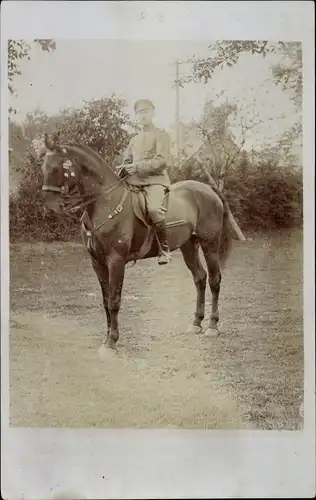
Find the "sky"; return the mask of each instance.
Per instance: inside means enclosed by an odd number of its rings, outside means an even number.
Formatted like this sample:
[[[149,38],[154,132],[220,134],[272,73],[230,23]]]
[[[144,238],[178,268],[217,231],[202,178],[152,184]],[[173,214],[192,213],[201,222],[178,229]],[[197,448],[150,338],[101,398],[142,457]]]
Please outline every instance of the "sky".
[[[31,60],[23,59],[20,63],[21,76],[16,78],[14,84],[19,95],[10,102],[19,112],[15,119],[22,121],[27,113],[39,108],[49,114],[56,114],[61,108],[70,106],[77,107],[82,105],[83,101],[108,96],[114,93],[126,100],[129,114],[133,115],[133,102],[140,98],[150,98],[156,106],[155,124],[168,130],[175,120],[176,96],[173,81],[175,77],[175,68],[173,64],[176,59],[185,60],[194,54],[202,57],[208,54],[208,42],[142,41],[87,40],[56,40],[56,51],[52,53],[43,52],[40,48],[35,46],[30,53]],[[249,106],[256,98],[256,110],[264,123],[247,134],[247,147],[256,147],[266,143],[273,143],[296,119],[295,109],[289,97],[272,82],[270,68],[272,63],[276,62],[275,58],[249,55],[242,55],[239,63],[231,69],[218,70],[208,85],[192,83],[180,89],[180,119],[184,122],[199,119],[206,101],[215,97],[217,93],[224,91],[222,99],[239,102],[242,109],[247,106],[247,111],[241,112],[246,120],[249,119]],[[188,75],[190,71],[190,64],[180,64],[180,75]],[[232,130],[238,141],[240,133],[240,126],[236,123]],[[282,115],[286,115],[285,119],[277,119]]]

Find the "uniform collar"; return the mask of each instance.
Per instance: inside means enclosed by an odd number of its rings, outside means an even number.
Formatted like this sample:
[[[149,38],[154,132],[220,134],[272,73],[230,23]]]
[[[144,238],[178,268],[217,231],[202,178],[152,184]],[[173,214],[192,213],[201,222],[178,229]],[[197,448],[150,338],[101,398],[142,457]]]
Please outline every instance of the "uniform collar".
[[[154,130],[155,128],[154,124],[151,124],[146,126],[142,129],[143,131],[144,132],[148,132]]]

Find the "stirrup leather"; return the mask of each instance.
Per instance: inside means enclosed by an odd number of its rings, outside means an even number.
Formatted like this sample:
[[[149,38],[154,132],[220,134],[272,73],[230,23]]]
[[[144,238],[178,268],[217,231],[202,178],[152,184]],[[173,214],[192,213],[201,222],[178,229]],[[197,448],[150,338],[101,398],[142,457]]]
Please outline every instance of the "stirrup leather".
[[[162,265],[163,264],[168,264],[171,259],[171,254],[169,248],[167,234],[167,227],[165,221],[161,221],[160,223],[154,224],[154,229],[155,229],[159,247],[159,250],[158,263]]]

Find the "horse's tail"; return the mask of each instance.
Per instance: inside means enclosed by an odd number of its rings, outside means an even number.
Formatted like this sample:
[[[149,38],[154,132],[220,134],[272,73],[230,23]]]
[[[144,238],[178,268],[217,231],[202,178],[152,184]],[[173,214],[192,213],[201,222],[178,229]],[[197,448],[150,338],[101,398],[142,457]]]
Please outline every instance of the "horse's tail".
[[[229,216],[230,212],[230,208],[227,200],[225,196],[220,189],[215,186],[212,186],[213,191],[218,195],[221,200],[223,204],[223,223],[220,237],[220,241],[219,254],[221,267],[225,267],[224,266],[231,252],[232,246],[233,232],[231,222]]]
[[[224,267],[229,256],[231,252],[232,246],[232,230],[231,225],[229,219],[229,214],[227,210],[224,205],[223,224],[222,229],[220,237],[220,241],[219,254],[221,267]]]

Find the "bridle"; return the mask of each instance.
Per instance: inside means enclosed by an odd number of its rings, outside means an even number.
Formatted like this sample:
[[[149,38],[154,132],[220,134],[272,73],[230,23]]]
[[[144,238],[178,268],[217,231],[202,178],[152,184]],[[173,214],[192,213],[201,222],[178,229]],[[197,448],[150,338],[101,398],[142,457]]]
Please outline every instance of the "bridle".
[[[87,229],[84,222],[85,217],[89,219],[86,209],[80,219],[83,226],[86,232],[87,240],[86,246],[88,251],[93,253],[94,249],[94,237],[99,229],[109,222],[115,217],[121,213],[123,209],[124,203],[131,189],[130,190],[125,183],[123,194],[117,206],[109,214],[105,220],[95,227]],[[79,179],[76,179],[76,174],[72,168],[72,161],[68,159],[62,164],[64,182],[62,186],[58,187],[53,185],[45,184],[42,187],[42,191],[47,191],[56,192],[65,195],[69,195],[70,188],[69,185],[69,177],[73,178],[77,180],[76,185],[79,183]],[[97,200],[101,194],[106,196],[116,189],[120,185],[125,182],[129,174],[123,175],[124,165],[118,172],[119,180],[112,185],[104,192],[100,193],[96,196],[80,203],[75,203],[75,205],[70,208],[68,208],[70,212],[75,212],[83,208]],[[52,152],[48,152],[45,154],[55,154]]]
[[[69,177],[73,178],[78,181],[76,178],[76,174],[72,168],[72,163],[69,158],[62,164],[63,170],[63,174],[64,182],[62,186],[56,186],[47,184],[43,184],[42,191],[46,191],[55,192],[65,195],[69,195],[70,188],[69,183]],[[127,188],[125,186],[124,192],[122,198],[117,206],[113,211],[108,217],[109,220],[121,212],[123,208],[123,204],[127,196],[128,192]],[[81,203],[69,208],[70,212],[75,212],[97,200],[101,193],[95,197]],[[106,196],[116,189],[120,185],[125,181],[128,175],[119,178],[119,180],[111,186],[104,192],[102,192],[102,196]],[[53,155],[55,152],[47,152],[46,155]],[[104,223],[100,224],[100,228],[101,227]],[[119,171],[119,176],[121,173]]]
[[[70,187],[69,184],[69,177],[76,178],[76,175],[72,168],[72,164],[71,160],[67,159],[62,165],[63,169],[63,174],[64,182],[62,186],[57,186],[45,184],[42,187],[42,191],[48,191],[55,192],[67,195],[69,194]],[[48,151],[47,155],[53,154],[55,153],[49,153]]]

